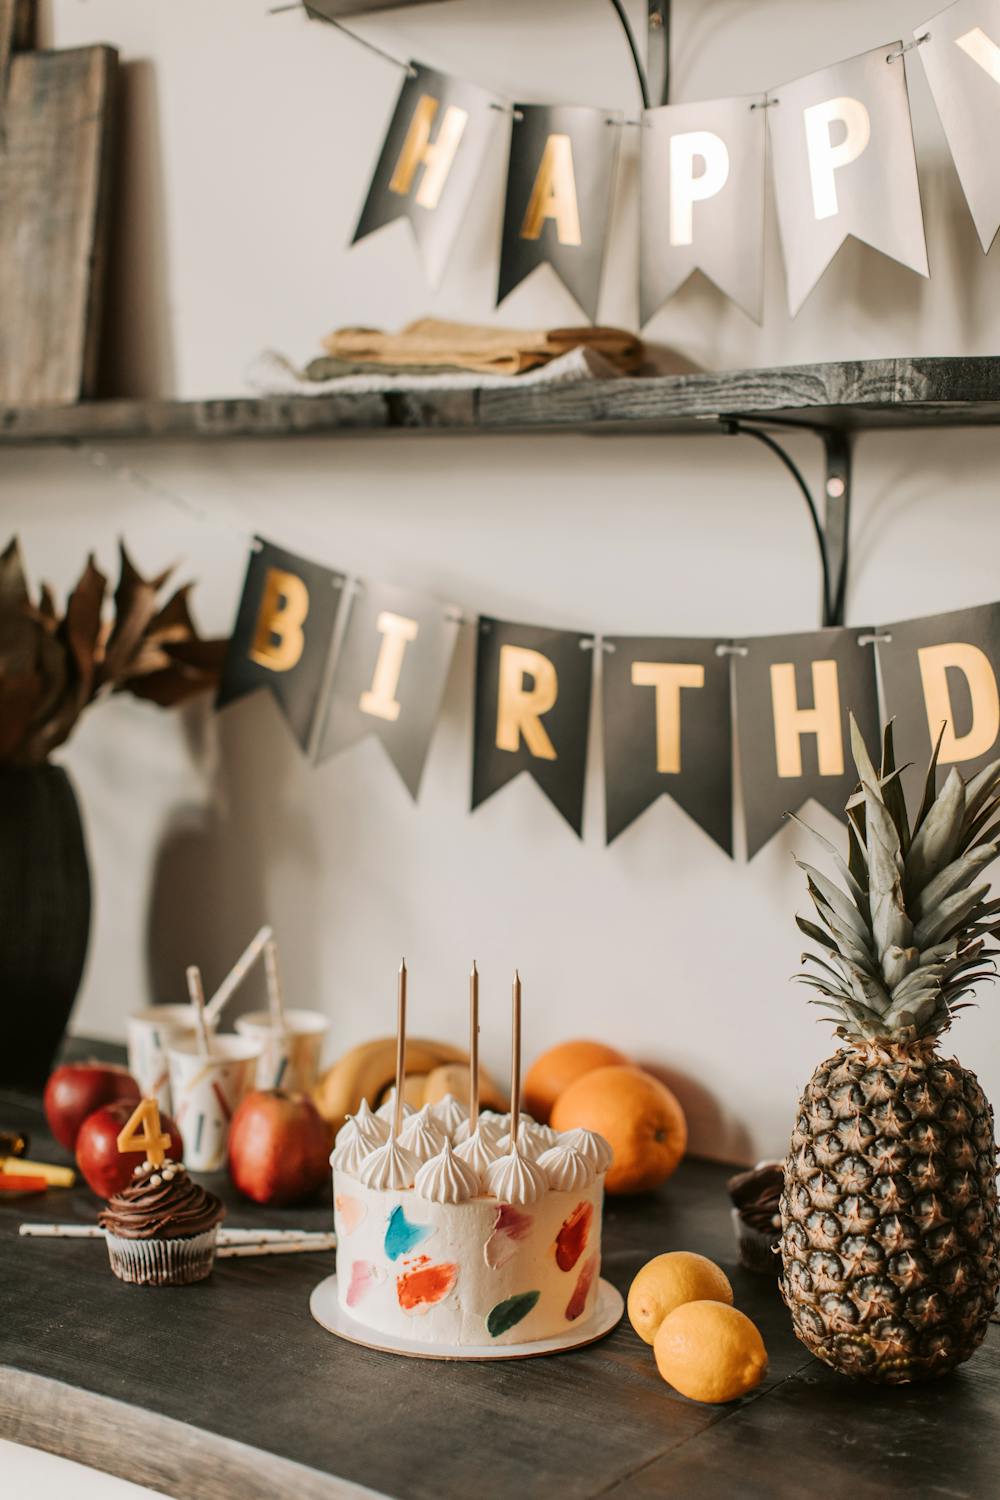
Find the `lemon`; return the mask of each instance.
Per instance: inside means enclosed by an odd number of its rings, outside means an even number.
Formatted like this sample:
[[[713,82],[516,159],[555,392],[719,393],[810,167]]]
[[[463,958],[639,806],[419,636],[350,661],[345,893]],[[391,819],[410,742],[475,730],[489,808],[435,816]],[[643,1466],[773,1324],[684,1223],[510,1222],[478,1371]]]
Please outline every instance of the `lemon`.
[[[692,1252],[677,1251],[659,1255],[645,1265],[635,1277],[629,1290],[627,1308],[629,1318],[636,1333],[648,1344],[653,1344],[658,1330],[665,1317],[676,1308],[687,1302],[707,1300],[733,1304],[733,1290],[727,1277],[717,1265],[705,1257]]]
[[[767,1354],[760,1332],[747,1316],[733,1307],[720,1302],[703,1300],[688,1302],[676,1308],[662,1322],[654,1340],[654,1353],[660,1375],[683,1395],[693,1400],[709,1403],[724,1403],[745,1395],[759,1385],[767,1369]]]

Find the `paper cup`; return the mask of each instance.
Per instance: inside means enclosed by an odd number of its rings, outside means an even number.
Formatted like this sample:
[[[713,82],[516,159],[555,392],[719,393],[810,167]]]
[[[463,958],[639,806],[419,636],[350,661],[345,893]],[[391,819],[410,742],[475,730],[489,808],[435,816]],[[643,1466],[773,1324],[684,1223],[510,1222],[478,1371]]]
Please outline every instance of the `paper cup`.
[[[196,1024],[193,1007],[186,1003],[153,1006],[135,1012],[127,1017],[127,1046],[129,1071],[136,1080],[143,1097],[154,1097],[161,1111],[170,1113],[172,1108],[169,1080],[168,1049],[182,1043],[195,1035]]]
[[[235,1025],[238,1033],[257,1042],[263,1048],[257,1064],[256,1087],[262,1089],[280,1088],[291,1093],[309,1093],[317,1081],[324,1038],[329,1029],[329,1019],[321,1013],[308,1010],[290,1009],[285,1011],[286,1028],[284,1032],[275,1028],[270,1013],[265,1011],[252,1012],[237,1018]]]
[[[173,1115],[182,1133],[185,1163],[192,1171],[207,1172],[219,1170],[225,1165],[230,1120],[243,1097],[253,1088],[257,1061],[261,1050],[259,1043],[247,1037],[226,1035],[213,1038],[213,1057],[207,1058],[199,1051],[196,1041],[179,1042],[170,1048],[168,1054]]]

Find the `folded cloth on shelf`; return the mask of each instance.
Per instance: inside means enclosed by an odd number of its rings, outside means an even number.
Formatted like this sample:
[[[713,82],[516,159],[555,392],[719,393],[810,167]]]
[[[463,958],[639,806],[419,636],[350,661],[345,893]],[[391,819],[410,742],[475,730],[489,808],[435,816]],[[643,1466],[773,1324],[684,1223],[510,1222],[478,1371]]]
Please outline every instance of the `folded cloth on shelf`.
[[[265,351],[253,359],[246,372],[247,385],[258,395],[304,395],[309,396],[378,394],[399,391],[467,390],[517,388],[527,385],[556,385],[618,378],[621,372],[601,355],[591,349],[577,348],[522,375],[506,376],[441,366],[431,373],[410,367],[348,366],[354,373],[324,373],[324,365],[339,368],[339,361],[314,360],[304,371],[276,351]]]
[[[539,330],[521,330],[421,318],[396,334],[365,328],[344,328],[328,335],[320,342],[328,355],[351,366],[388,366],[397,370],[419,366],[422,370],[443,367],[497,375],[515,376],[534,369],[581,347],[598,353],[620,373],[634,371],[643,360],[643,343],[636,335],[617,328],[593,326]]]

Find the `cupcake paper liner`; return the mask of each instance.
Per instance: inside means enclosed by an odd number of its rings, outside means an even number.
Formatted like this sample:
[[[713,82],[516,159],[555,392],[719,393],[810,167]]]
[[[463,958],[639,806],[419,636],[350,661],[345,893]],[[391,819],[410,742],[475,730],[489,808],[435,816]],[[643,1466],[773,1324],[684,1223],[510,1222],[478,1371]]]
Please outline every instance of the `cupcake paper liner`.
[[[132,1239],[118,1236],[108,1231],[105,1236],[112,1270],[119,1279],[137,1285],[164,1286],[188,1284],[204,1279],[211,1273],[215,1257],[217,1225],[195,1236],[176,1238]]]
[[[775,1253],[775,1248],[780,1238],[780,1231],[763,1232],[745,1223],[738,1210],[734,1208],[730,1211],[737,1245],[740,1264],[748,1270],[772,1276],[778,1276],[781,1267],[780,1256]]]

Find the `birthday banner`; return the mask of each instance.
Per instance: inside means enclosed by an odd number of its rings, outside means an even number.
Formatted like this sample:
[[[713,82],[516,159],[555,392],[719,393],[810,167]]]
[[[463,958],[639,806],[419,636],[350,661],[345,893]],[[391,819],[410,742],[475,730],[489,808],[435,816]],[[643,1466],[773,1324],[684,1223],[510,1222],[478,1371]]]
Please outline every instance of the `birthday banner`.
[[[260,689],[271,692],[303,751],[316,764],[371,736],[379,741],[412,797],[416,800],[462,623],[476,631],[471,807],[473,811],[525,772],[580,837],[595,690],[603,739],[606,844],[620,838],[660,796],[669,796],[730,857],[734,849],[735,758],[739,764],[747,854],[753,859],[787,817],[812,798],[839,819],[855,783],[847,724],[852,712],[870,744],[879,731],[878,668],[886,707],[913,767],[902,774],[908,795],[917,795],[922,769],[939,740],[938,776],[957,763],[970,776],[1000,756],[1000,603],[881,626],[844,627],[752,639],[608,636],[465,615],[420,591],[349,577],[258,538],[253,547],[218,697],[219,708]]]
[[[436,286],[459,234],[494,131],[509,128],[497,305],[543,262],[552,267],[588,317],[595,322],[622,129],[641,128],[640,306],[643,325],[698,269],[757,322],[761,316],[767,140],[790,308],[794,317],[846,238],[853,236],[925,277],[929,275],[907,87],[905,54],[919,54],[984,252],[988,251],[1000,224],[1000,185],[994,150],[1000,118],[1000,0],[959,0],[916,29],[910,42],[895,40],[762,93],[645,110],[635,119],[598,107],[509,103],[477,86],[411,61],[388,127],[352,244],[395,219],[409,219],[431,284]],[[306,7],[324,20],[320,4]]]

